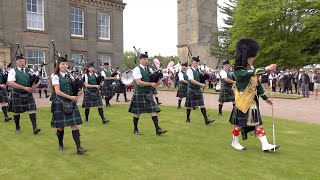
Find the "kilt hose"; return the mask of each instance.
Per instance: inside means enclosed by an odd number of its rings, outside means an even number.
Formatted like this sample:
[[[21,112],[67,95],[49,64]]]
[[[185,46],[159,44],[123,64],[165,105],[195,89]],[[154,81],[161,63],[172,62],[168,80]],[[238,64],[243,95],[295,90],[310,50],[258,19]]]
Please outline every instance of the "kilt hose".
[[[204,106],[204,102],[203,95],[201,89],[197,90],[194,90],[190,88],[188,88],[186,98],[186,107],[191,107]]]
[[[104,84],[104,85],[101,91],[101,95],[107,97],[113,97],[115,95],[115,91],[113,85],[111,84]]]
[[[6,88],[1,88],[0,91],[0,103],[8,103],[9,102],[9,98],[7,93]]]
[[[8,111],[10,112],[17,113],[22,113],[28,111],[36,110],[36,106],[34,98],[32,94],[33,93],[28,92],[24,93],[20,93],[13,91],[12,91],[10,100],[9,101],[9,107]],[[22,97],[21,99],[22,94],[23,96],[27,95],[27,100],[26,102],[22,101]]]
[[[72,114],[65,114],[63,111],[63,102],[70,102],[72,101],[66,99],[62,100],[62,98],[57,97],[53,104],[53,115],[51,123],[51,126],[55,128],[60,128],[68,126],[77,125],[83,124],[79,110],[76,104],[76,102],[72,102],[73,103],[74,107],[73,112]]]
[[[154,101],[152,93],[147,94],[136,90],[135,91],[132,97],[129,110],[128,112],[135,114],[149,113],[153,113],[155,112],[157,113],[161,111],[157,104]],[[147,98],[150,97],[152,98]]]
[[[187,96],[187,84],[183,83],[182,84],[180,81],[179,86],[176,97],[182,98]]]
[[[126,88],[125,84],[124,84],[119,80],[116,81],[116,86],[115,93],[126,93]]]
[[[98,107],[103,106],[102,102],[102,98],[99,92],[99,90],[91,92],[87,90],[84,91],[84,96],[82,106],[83,108]]]
[[[234,102],[235,100],[235,95],[232,89],[232,87],[221,86],[221,89],[220,90],[218,102],[222,103],[227,102]]]

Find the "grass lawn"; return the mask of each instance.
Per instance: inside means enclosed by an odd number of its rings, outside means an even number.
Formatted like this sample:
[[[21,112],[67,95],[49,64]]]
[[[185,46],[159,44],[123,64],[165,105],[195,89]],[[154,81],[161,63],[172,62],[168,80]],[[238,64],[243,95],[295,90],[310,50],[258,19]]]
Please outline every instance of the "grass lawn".
[[[290,99],[299,99],[304,97],[301,95],[292,94],[278,93],[273,93],[273,97],[275,98]],[[208,88],[204,89],[204,93],[215,94],[219,94],[219,92],[217,92],[213,89],[206,89]],[[157,88],[158,90],[165,91],[176,91],[179,89],[177,88]],[[269,92],[268,90],[267,95],[268,97],[272,97],[271,96]]]
[[[65,129],[65,152],[58,151],[58,144],[56,134],[56,130],[50,127],[51,114],[48,108],[41,108],[37,111],[38,123],[42,131],[37,135],[32,135],[31,123],[26,113],[21,116],[21,122],[22,134],[16,134],[13,120],[5,124],[1,119],[0,128],[0,179],[184,179],[315,179],[319,179],[320,175],[319,168],[320,160],[319,156],[320,148],[318,143],[320,126],[316,125],[281,119],[276,118],[276,141],[282,147],[275,153],[265,153],[261,151],[261,145],[257,137],[249,136],[249,140],[240,143],[247,148],[247,151],[236,151],[230,145],[232,137],[232,127],[228,122],[229,112],[224,112],[224,117],[216,117],[217,111],[213,110],[207,111],[211,118],[215,118],[217,122],[209,126],[205,126],[200,110],[191,111],[191,124],[185,124],[185,110],[178,110],[172,106],[161,106],[162,111],[159,115],[160,126],[169,132],[161,136],[156,136],[153,124],[148,114],[140,116],[139,130],[144,134],[140,136],[133,135],[132,115],[127,113],[128,105],[113,105],[111,109],[105,109],[106,117],[111,120],[109,125],[102,125],[96,108],[91,110],[89,123],[80,127],[82,145],[89,151],[83,155],[77,155],[70,128]],[[265,128],[269,142],[272,142],[272,129],[270,117],[264,117]],[[82,115],[85,110],[81,109]]]

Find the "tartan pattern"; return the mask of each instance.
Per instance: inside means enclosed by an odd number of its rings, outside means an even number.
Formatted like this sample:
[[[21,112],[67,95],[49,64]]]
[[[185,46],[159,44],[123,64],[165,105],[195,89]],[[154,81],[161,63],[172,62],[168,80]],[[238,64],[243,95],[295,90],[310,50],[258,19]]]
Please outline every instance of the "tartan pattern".
[[[150,113],[157,112],[157,113],[161,111],[160,109],[153,99],[153,95],[152,98],[152,100],[147,100],[146,98],[146,94],[139,91],[135,90],[134,94],[133,94],[128,112],[135,114]]]
[[[9,102],[9,98],[6,90],[4,87],[4,89],[0,89],[0,103],[8,103]]]
[[[76,102],[72,102],[74,103],[74,109],[72,114],[65,114],[62,109],[63,109],[63,103],[60,98],[56,98],[56,99],[53,104],[53,114],[51,124],[52,127],[56,128],[67,127],[65,126],[79,125],[83,123],[81,118],[79,110],[76,104]],[[63,100],[66,102],[70,102],[70,100]]]
[[[180,82],[179,81],[179,86],[176,97],[178,97],[182,98],[187,96],[187,84]]]
[[[151,88],[151,92],[154,94],[158,94],[157,89],[152,87]]]
[[[22,113],[28,111],[36,110],[36,106],[34,98],[32,94],[28,92],[28,103],[22,103],[20,98],[21,94],[14,91],[12,91],[9,103],[9,107],[8,111],[11,112],[18,113]]]
[[[115,93],[126,93],[126,89],[125,84],[124,84],[119,80],[116,81],[116,86]]]
[[[247,127],[248,115],[248,110],[247,113],[244,113],[240,110],[234,106],[230,117],[229,122],[234,125],[238,125],[240,127]],[[259,108],[258,103],[257,106],[257,112],[258,114],[257,119],[252,120],[255,122],[259,122],[259,125],[261,125],[263,124]]]
[[[104,83],[104,85],[102,89],[101,90],[101,95],[104,96],[109,97],[113,97],[115,94],[115,90],[113,85],[112,84],[108,84]]]
[[[190,88],[188,88],[186,97],[186,101],[185,103],[186,107],[191,107],[204,106],[204,101],[202,92],[199,88],[199,90],[193,90]]]
[[[224,103],[225,102],[234,102],[235,100],[235,95],[232,89],[232,87],[221,86],[221,89],[220,90],[218,102]]]
[[[98,107],[103,106],[102,102],[102,98],[101,95],[100,95],[98,90],[96,91],[91,92],[87,90],[84,91],[84,96],[82,106],[84,108],[94,107]],[[95,94],[93,95],[97,96],[97,100],[92,100],[91,98],[91,94]]]

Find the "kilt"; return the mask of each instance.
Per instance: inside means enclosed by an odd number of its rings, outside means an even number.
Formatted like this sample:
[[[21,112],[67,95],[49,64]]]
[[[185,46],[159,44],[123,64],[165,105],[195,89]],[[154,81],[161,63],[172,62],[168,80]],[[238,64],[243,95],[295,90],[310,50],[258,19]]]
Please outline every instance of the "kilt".
[[[52,92],[50,97],[50,101],[54,101],[56,97],[56,93],[54,92]]]
[[[146,97],[147,94],[139,91],[135,90],[131,100],[130,107],[128,111],[129,112],[134,114],[151,113],[157,112],[157,113],[161,111],[160,109],[153,99],[153,96],[151,92],[150,94],[152,98],[149,101]]]
[[[74,103],[74,109],[72,114],[65,114],[62,109],[63,109],[63,101],[66,102],[70,102],[70,100],[63,100],[56,98],[56,99],[53,104],[53,114],[51,124],[52,127],[56,128],[60,128],[68,126],[77,125],[79,125],[83,123],[81,118],[79,110],[76,104],[76,102],[71,102]]]
[[[176,97],[177,97],[181,98],[186,97],[187,93],[187,84],[183,83],[182,84],[180,81],[179,86]]]
[[[240,127],[248,127],[247,123],[249,115],[249,110],[245,113],[244,113],[235,106],[234,106],[230,117],[229,122],[234,125],[238,125]],[[255,114],[255,115],[251,116],[253,117],[253,122],[258,122],[258,125],[262,125],[263,124],[260,112],[258,103],[256,103],[257,107]]]
[[[98,90],[96,91],[91,92],[87,90],[84,91],[84,96],[82,106],[83,108],[98,107],[103,106],[102,102],[102,98],[101,95],[100,95]],[[95,96],[95,99],[92,99],[93,96]]]
[[[6,88],[2,88],[4,89],[0,89],[0,103],[8,103],[9,102],[9,98],[7,93]]]
[[[106,82],[101,90],[101,95],[104,96],[109,97],[113,97],[115,95],[115,91],[113,85],[111,84],[106,84]]]
[[[153,94],[158,94],[157,89],[152,87],[151,89]]]
[[[11,96],[9,103],[9,107],[8,111],[11,112],[18,113],[22,113],[28,111],[36,110],[36,106],[34,98],[32,94],[28,92],[24,94],[28,94],[28,103],[22,102],[21,101],[21,94],[14,91],[12,91]]]
[[[124,85],[121,81],[117,81],[116,84],[115,94],[116,93],[126,93],[126,89],[125,84]]]
[[[186,101],[185,103],[186,107],[191,107],[204,106],[204,102],[203,95],[201,89],[197,90],[195,90],[188,88],[186,97]]]
[[[224,103],[225,102],[233,102],[235,101],[235,97],[234,93],[232,89],[232,87],[230,87],[222,86],[220,90],[218,102]]]

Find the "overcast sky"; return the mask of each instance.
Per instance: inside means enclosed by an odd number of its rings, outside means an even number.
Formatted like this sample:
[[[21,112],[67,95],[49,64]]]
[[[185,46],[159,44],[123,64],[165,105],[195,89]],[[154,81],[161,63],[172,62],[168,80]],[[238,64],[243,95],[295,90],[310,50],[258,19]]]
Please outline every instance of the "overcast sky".
[[[177,0],[123,0],[123,2],[127,4],[124,10],[124,51],[133,51],[133,45],[137,48],[141,48],[142,52],[148,51],[149,55],[158,55],[159,53],[164,56],[177,55],[177,47],[176,49],[177,41]],[[218,26],[221,26],[222,22],[221,14],[218,14]],[[218,0],[218,3],[221,4],[224,0]]]

